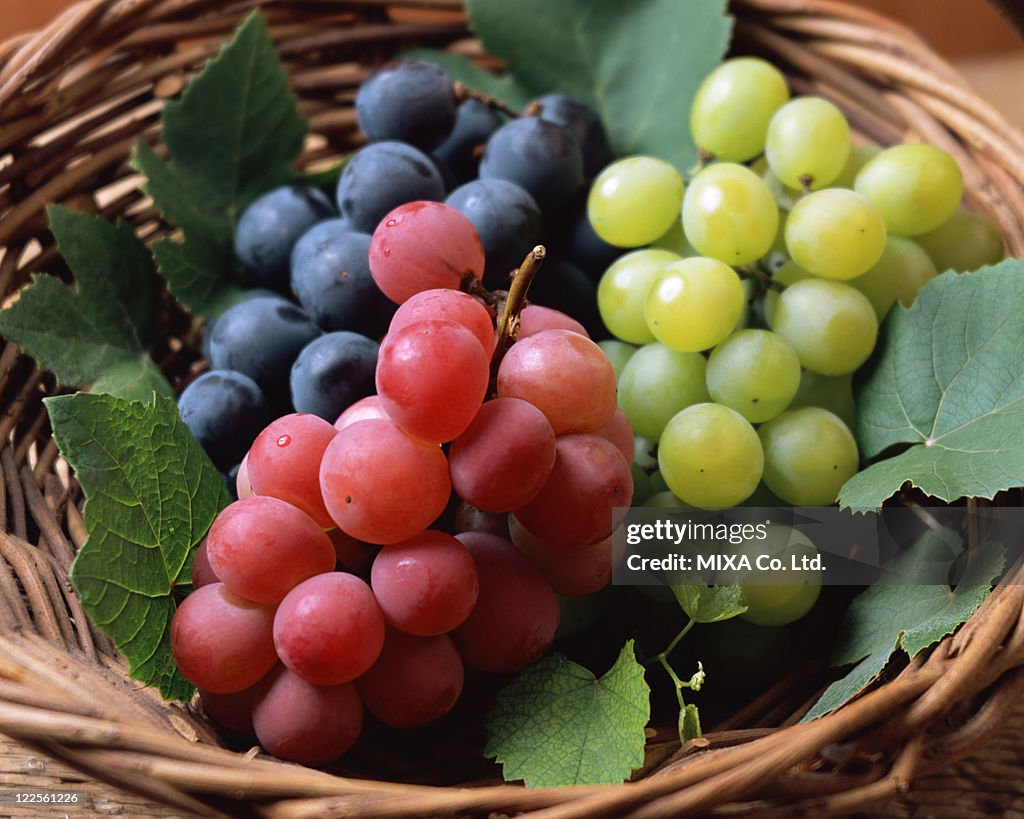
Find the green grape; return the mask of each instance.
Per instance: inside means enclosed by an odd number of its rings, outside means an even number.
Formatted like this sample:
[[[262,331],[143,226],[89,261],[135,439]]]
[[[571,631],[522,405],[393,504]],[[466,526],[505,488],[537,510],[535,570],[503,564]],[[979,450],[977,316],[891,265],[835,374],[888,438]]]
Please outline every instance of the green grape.
[[[777,68],[761,58],[743,57],[725,61],[705,78],[698,89],[691,110],[690,125],[694,142],[703,153],[725,160],[740,162],[754,158],[763,151],[768,124],[774,114],[789,98],[789,90],[784,76]]]
[[[880,323],[897,300],[907,308],[913,303],[920,288],[937,275],[935,266],[925,251],[912,239],[896,236],[888,236],[883,254],[873,267],[848,283],[866,295],[873,307]]]
[[[768,539],[751,544],[749,551],[779,559],[784,567],[780,570],[763,569],[754,571],[748,580],[740,584],[747,610],[739,617],[756,625],[774,627],[786,625],[801,618],[812,609],[820,594],[821,582],[820,571],[801,569],[798,573],[792,570],[792,565],[802,566],[804,560],[811,560],[819,554],[813,543],[804,533],[789,526],[773,525],[767,527]]]
[[[654,241],[669,229],[678,215],[683,195],[683,180],[673,166],[662,160],[647,156],[634,156],[618,160],[609,165],[595,178],[588,196],[587,211],[592,227],[599,237],[610,244],[621,247],[638,247]]]
[[[769,123],[765,146],[765,156],[772,171],[785,186],[804,190],[817,190],[830,184],[843,170],[851,150],[851,133],[846,117],[836,105],[820,97],[805,96],[796,98],[788,102],[777,111]]]
[[[746,166],[730,163],[716,163],[705,168],[697,174],[687,187],[682,204],[682,224],[687,239],[700,254],[737,266],[754,262],[770,249],[774,240],[778,223],[778,209],[771,192],[762,180]]]
[[[788,286],[780,296],[774,310],[772,328],[792,345],[804,367],[820,374],[836,376],[851,373],[867,360],[875,346],[878,330],[878,321],[870,301],[861,293],[847,283],[816,279],[805,279]]]
[[[883,252],[887,232],[883,219],[864,197],[848,189],[832,188],[806,195],[791,211],[786,222],[785,239],[787,248],[792,259],[812,275],[835,280],[848,280],[863,274],[875,264]]]
[[[663,234],[650,244],[650,248],[668,250],[682,258],[699,255],[688,241],[683,230],[682,219],[674,219],[671,227]]]
[[[612,263],[603,274],[597,287],[597,302],[602,321],[611,333],[620,340],[636,345],[642,345],[655,340],[653,333],[649,330],[645,318],[645,306],[651,285],[666,266],[680,260],[680,256],[667,250],[651,249],[642,249],[625,254]]]
[[[658,342],[654,342],[639,348],[626,365],[619,380],[619,405],[626,415],[635,433],[649,439],[658,440],[667,422],[684,407],[710,400],[705,379],[707,360],[700,353],[675,351]]]
[[[811,406],[827,410],[838,416],[850,429],[854,429],[856,416],[855,401],[852,386],[852,374],[837,376],[824,376],[805,369],[801,375],[799,388],[790,405],[790,409]]]
[[[659,442],[658,455],[661,472],[670,490],[687,504],[707,508],[731,507],[744,501],[754,492],[761,478],[764,462],[762,448],[757,434],[749,422],[734,410],[719,404],[704,403],[694,405],[681,411],[668,422]]]
[[[857,174],[865,165],[882,151],[881,147],[874,145],[854,146],[844,167],[836,179],[835,178],[829,187],[853,189]]]
[[[858,174],[855,181],[855,190],[867,198],[884,219],[888,232],[903,236],[913,236],[936,229],[950,218],[957,209],[963,193],[963,177],[956,160],[944,150],[928,144],[903,144],[888,148],[867,163]]]
[[[764,453],[764,482],[776,495],[795,506],[814,507],[834,504],[840,488],[858,471],[859,459],[856,443],[851,432],[837,415],[818,407],[804,407],[788,411],[761,426],[758,431]]]
[[[813,276],[790,259],[775,271],[771,279],[777,283],[787,286],[804,279],[813,278]],[[766,322],[771,328],[775,309],[780,294],[778,290],[768,289],[764,295],[765,314]]]
[[[931,231],[915,236],[914,240],[928,253],[938,271],[954,270],[958,272],[972,271],[984,266],[995,264],[1004,257],[1005,251],[1003,237],[997,225],[985,216],[972,211],[958,210],[943,224]]]
[[[774,417],[786,409],[796,392],[800,381],[801,366],[795,351],[781,336],[766,330],[748,329],[734,333],[713,350],[707,364],[707,385],[712,399],[735,410],[752,423],[761,423]]]
[[[598,342],[598,346],[602,349],[611,364],[617,380],[619,379],[623,368],[631,356],[635,353],[638,348],[631,344],[614,339],[608,339]]]
[[[670,348],[684,352],[697,352],[711,348],[729,335],[739,319],[745,303],[744,292],[739,277],[733,269],[721,261],[703,257],[692,257],[668,264],[657,276],[647,292],[644,313],[648,328],[655,338]]]

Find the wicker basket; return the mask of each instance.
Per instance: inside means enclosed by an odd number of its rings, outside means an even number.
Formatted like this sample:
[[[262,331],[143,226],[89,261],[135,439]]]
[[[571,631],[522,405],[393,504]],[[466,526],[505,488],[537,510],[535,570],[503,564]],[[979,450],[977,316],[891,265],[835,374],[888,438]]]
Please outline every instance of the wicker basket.
[[[0,733],[85,775],[89,792],[110,794],[96,779],[153,801],[147,809],[124,793],[128,812],[285,817],[479,815],[527,812],[546,817],[617,815],[652,818],[695,814],[776,816],[848,814],[897,797],[912,781],[973,753],[1000,730],[1024,689],[1024,568],[1019,566],[959,632],[885,684],[822,719],[801,725],[785,681],[715,730],[681,748],[654,731],[645,770],[626,786],[531,790],[489,781],[458,787],[401,784],[329,774],[229,750],[196,712],[168,703],[131,681],[109,641],[91,629],[67,581],[68,564],[86,536],[79,509],[82,495],[58,458],[40,401],[53,382],[10,343],[0,354],[2,400],[0,476]],[[130,220],[147,240],[168,230],[137,188],[126,158],[138,136],[158,142],[160,101],[181,91],[187,76],[217,49],[257,0],[88,0],[72,8],[45,30],[0,46],[0,294],[10,295],[37,269],[65,275],[46,228],[44,206],[51,201]],[[969,205],[990,215],[1004,230],[1010,254],[1024,255],[1024,135],[974,95],[958,76],[909,31],[872,14],[823,0],[735,0],[737,52],[765,54],[787,69],[795,89],[833,97],[846,109],[859,139],[884,144],[918,137],[949,149],[964,170]],[[355,90],[372,66],[406,45],[438,45],[479,56],[479,45],[469,38],[459,0],[268,0],[261,4],[314,133],[303,162],[326,159],[359,141],[352,104]],[[165,349],[170,375],[181,374],[181,343],[169,333]],[[28,772],[17,783],[49,782]]]

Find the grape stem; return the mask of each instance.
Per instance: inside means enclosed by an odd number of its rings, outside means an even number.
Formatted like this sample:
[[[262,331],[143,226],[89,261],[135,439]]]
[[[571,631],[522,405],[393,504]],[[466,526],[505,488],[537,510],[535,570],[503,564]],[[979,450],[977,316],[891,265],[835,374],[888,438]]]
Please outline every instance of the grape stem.
[[[785,289],[785,285],[777,281],[768,273],[758,265],[745,265],[735,268],[741,279],[755,279],[763,289],[773,289],[780,292]]]
[[[656,664],[660,665],[668,675],[673,683],[680,711],[687,707],[682,693],[684,688],[695,691],[699,691],[705,679],[705,675],[702,664],[698,661],[698,669],[687,682],[679,676],[670,663],[668,658],[682,640],[694,626],[697,621],[691,618],[677,634],[663,651],[646,661],[645,665],[650,666]]]
[[[468,99],[474,99],[493,109],[497,110],[513,118],[518,118],[521,114],[499,99],[476,90],[469,87],[460,81],[453,82],[453,90],[456,102],[459,103]]]
[[[496,323],[497,340],[491,363],[492,386],[496,379],[498,369],[505,354],[517,338],[519,329],[519,315],[525,305],[529,288],[546,255],[546,247],[537,244],[527,255],[514,275],[506,297],[501,307]]]
[[[682,640],[696,624],[696,620],[690,618],[688,621],[662,652],[647,661],[647,666],[657,662],[662,664],[675,649]]]

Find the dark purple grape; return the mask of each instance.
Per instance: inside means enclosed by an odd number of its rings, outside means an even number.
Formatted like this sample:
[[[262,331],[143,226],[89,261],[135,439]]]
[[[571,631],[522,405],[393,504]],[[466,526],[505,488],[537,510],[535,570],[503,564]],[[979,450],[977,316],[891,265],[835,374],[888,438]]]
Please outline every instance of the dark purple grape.
[[[380,291],[371,275],[368,259],[370,235],[353,231],[345,220],[337,219],[320,222],[304,234],[295,245],[291,260],[291,287],[302,308],[325,331],[349,330],[373,337],[385,334],[396,305]]]
[[[420,150],[403,142],[386,141],[368,145],[356,152],[347,164],[338,182],[337,199],[342,217],[348,220],[356,231],[372,234],[383,217],[399,205],[418,200],[442,201],[445,194],[444,182],[434,161]]]
[[[471,180],[476,176],[482,150],[491,134],[501,126],[503,120],[499,114],[487,105],[473,98],[469,98],[460,103],[456,111],[455,125],[449,137],[433,151],[432,155],[441,167],[448,170],[458,184]]]
[[[288,185],[271,190],[255,200],[242,212],[235,229],[234,243],[235,255],[246,269],[253,285],[268,287],[275,290],[286,290],[287,284],[289,255],[296,240],[315,223],[334,215],[334,209],[329,199],[319,189],[301,185]]]
[[[232,307],[217,319],[210,335],[210,362],[215,369],[229,369],[244,373],[260,386],[275,411],[287,406],[289,372],[293,362],[301,349],[320,334],[320,330],[307,314],[296,305],[276,297],[260,297],[244,301]]]
[[[491,136],[480,164],[479,173],[481,179],[504,179],[522,187],[531,195],[545,216],[554,214],[572,200],[583,181],[583,162],[579,147],[569,132],[555,123],[536,117],[525,117],[507,122]]]
[[[594,231],[585,209],[581,210],[574,223],[567,233],[567,241],[562,251],[569,261],[597,282],[611,263],[624,253],[624,249],[604,242]]]
[[[466,216],[476,229],[484,248],[485,258],[484,285],[489,289],[508,289],[510,273],[518,267],[532,248],[543,240],[543,227],[541,215],[532,197],[519,186],[502,179],[482,179],[468,182],[451,193],[445,203]]]
[[[603,124],[595,111],[580,100],[561,94],[549,94],[538,98],[541,105],[540,118],[560,125],[568,130],[577,142],[582,153],[584,174],[590,179],[614,158]]]
[[[597,307],[596,286],[594,282],[574,265],[563,259],[550,259],[543,264],[530,287],[529,300],[533,303],[559,310],[571,316],[584,326],[591,338],[596,341],[608,337],[608,331],[604,326]]]
[[[342,412],[357,400],[375,392],[375,374],[379,345],[371,339],[353,332],[340,331],[323,335],[306,346],[296,359],[290,375],[290,384],[293,404],[296,411],[312,413],[333,423]]]
[[[227,370],[212,370],[201,375],[187,386],[178,399],[179,415],[194,437],[221,472],[228,472],[239,463],[260,431],[270,420],[266,398],[256,383],[243,373]]]
[[[456,120],[456,104],[451,80],[447,72],[435,64],[417,59],[406,59],[388,63],[379,68],[363,83],[357,94],[355,104],[359,125],[371,142],[394,140],[405,142],[427,151],[441,144],[451,133]]]

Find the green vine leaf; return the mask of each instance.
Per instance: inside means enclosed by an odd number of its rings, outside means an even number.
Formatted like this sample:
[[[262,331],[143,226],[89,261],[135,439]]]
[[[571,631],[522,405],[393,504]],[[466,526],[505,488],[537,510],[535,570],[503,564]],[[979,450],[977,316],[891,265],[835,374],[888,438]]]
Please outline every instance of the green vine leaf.
[[[302,149],[308,126],[297,110],[297,101],[272,43],[264,16],[254,11],[239,28],[231,41],[191,80],[180,99],[166,103],[163,114],[163,138],[172,158],[164,162],[147,142],[139,141],[132,164],[147,177],[143,187],[166,218],[184,232],[183,242],[167,237],[154,242],[153,253],[173,295],[194,313],[214,317],[241,297],[234,267],[232,243],[236,220],[245,207],[259,195],[296,178],[292,165]]]
[[[711,623],[730,619],[744,613],[748,608],[743,596],[741,587],[737,585],[711,586],[696,584],[677,584],[670,587],[682,610],[693,620],[700,623]]]
[[[170,627],[178,597],[191,586],[191,555],[221,508],[231,501],[222,477],[180,420],[175,402],[167,397],[148,403],[95,394],[79,393],[45,399],[56,443],[85,492],[84,519],[90,536],[72,564],[71,581],[86,612],[129,661],[131,677],[158,688],[165,698],[187,700],[194,689],[174,664],[170,646]]]
[[[951,567],[963,550],[961,538],[950,530],[942,529],[926,533],[886,571],[880,580],[856,597],[848,609],[839,633],[832,660],[834,667],[857,663],[844,677],[831,685],[805,716],[804,721],[829,713],[858,694],[880,675],[893,653],[901,650],[913,657],[953,631],[970,617],[991,591],[993,579],[1001,573],[1005,564],[1005,547],[994,543],[985,543],[972,554],[960,582],[952,590],[946,579]]]
[[[945,502],[964,497],[992,498],[999,491],[1024,485],[1024,360],[1019,351],[1024,332],[1024,261],[1013,259],[969,274],[944,273],[925,286],[910,309],[896,308],[886,321],[878,364],[859,392],[857,436],[863,455],[875,458],[892,445],[911,445],[904,452],[873,464],[849,480],[839,492],[842,507],[877,508],[906,482]]]
[[[644,679],[644,669],[636,660],[632,641],[628,641],[611,669],[598,680],[591,671],[561,656],[546,657],[523,672],[500,693],[487,722],[489,738],[484,754],[502,763],[506,781],[523,780],[528,787],[620,783],[643,764],[645,741],[644,729],[650,717],[649,689]]]
[[[34,274],[30,284],[21,290],[16,301],[0,313],[0,333],[21,346],[43,368],[52,372],[62,386],[83,387],[128,398],[149,399],[153,394],[172,395],[171,387],[149,355],[159,303],[160,284],[148,251],[126,222],[110,223],[100,217],[74,212],[56,205],[49,208],[50,225],[59,250],[74,275],[74,285],[69,287],[52,275]]]

